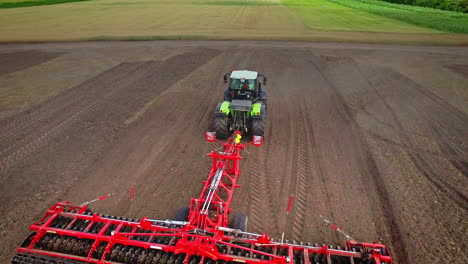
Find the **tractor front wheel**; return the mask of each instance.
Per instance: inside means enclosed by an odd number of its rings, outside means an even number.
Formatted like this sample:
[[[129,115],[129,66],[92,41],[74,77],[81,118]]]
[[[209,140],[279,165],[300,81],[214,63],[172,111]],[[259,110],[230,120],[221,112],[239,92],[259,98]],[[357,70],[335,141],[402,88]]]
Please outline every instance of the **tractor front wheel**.
[[[260,99],[262,103],[265,107],[265,111],[267,107],[267,95],[266,91],[262,91],[264,90],[260,91]]]
[[[227,116],[216,116],[213,122],[213,128],[216,133],[216,138],[220,139],[224,139],[228,138],[230,134],[229,121],[229,117]]]

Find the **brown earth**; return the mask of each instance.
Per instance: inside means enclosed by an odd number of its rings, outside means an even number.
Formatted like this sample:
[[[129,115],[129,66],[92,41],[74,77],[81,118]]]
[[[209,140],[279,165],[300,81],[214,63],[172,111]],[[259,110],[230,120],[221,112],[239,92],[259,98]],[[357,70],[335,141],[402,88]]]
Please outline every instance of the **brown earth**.
[[[216,146],[204,142],[203,133],[209,129],[214,107],[223,97],[222,75],[232,69],[253,69],[268,75],[269,107],[265,145],[259,148],[250,148],[243,153],[242,172],[233,203],[233,210],[249,214],[249,231],[267,233],[274,237],[280,236],[286,219],[285,212],[288,196],[294,193],[296,200],[285,232],[288,239],[325,244],[341,244],[346,238],[326,226],[320,216],[330,219],[355,239],[368,242],[381,241],[389,245],[397,263],[465,263],[468,245],[467,231],[468,153],[467,77],[447,69],[445,65],[461,65],[468,61],[468,48],[428,47],[321,43],[253,42],[122,42],[0,45],[1,56],[24,58],[24,52],[30,53],[32,60],[8,66],[8,60],[0,60],[0,68],[4,73],[0,78],[15,78],[16,74],[34,65],[35,69],[28,72],[28,79],[41,78],[43,58],[62,63],[63,71],[48,73],[51,83],[75,63],[77,57],[88,57],[103,52],[112,59],[107,68],[81,80],[78,85],[64,86],[61,93],[0,120],[0,235],[0,261],[4,264],[28,233],[27,227],[59,199],[79,203],[135,185],[137,198],[130,202],[125,192],[93,205],[93,211],[136,218],[144,216],[162,219],[171,218],[175,209],[188,203],[191,197],[197,196],[209,169],[209,159],[203,156]],[[31,82],[25,89],[34,95],[37,83]],[[75,72],[69,72],[69,78],[83,78]],[[89,68],[98,62],[89,60]]]
[[[468,76],[468,65],[447,65],[446,68],[453,70],[453,71],[465,76],[465,77]]]
[[[54,58],[61,54],[49,52],[49,53],[44,52],[32,51],[20,51],[18,52],[14,52],[10,53],[0,54],[0,75],[13,72],[18,71]]]

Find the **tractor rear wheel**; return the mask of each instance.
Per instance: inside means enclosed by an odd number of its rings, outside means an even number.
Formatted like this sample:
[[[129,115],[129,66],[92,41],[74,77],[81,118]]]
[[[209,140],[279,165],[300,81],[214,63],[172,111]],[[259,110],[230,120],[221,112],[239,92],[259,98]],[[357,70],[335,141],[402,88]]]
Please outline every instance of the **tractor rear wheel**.
[[[189,207],[183,206],[185,207],[181,207],[176,210],[174,220],[179,221],[188,221],[188,220],[190,209]]]
[[[233,216],[232,221],[230,226],[231,228],[240,230],[244,232],[247,232],[248,217],[244,214],[240,213],[238,213]]]
[[[253,137],[253,135],[258,136],[264,136],[265,126],[265,119],[263,116],[262,118],[258,118],[252,119],[251,126],[251,131]]]
[[[229,137],[229,120],[228,116],[216,116],[213,122],[213,128],[216,133],[216,138],[221,139],[225,139]]]

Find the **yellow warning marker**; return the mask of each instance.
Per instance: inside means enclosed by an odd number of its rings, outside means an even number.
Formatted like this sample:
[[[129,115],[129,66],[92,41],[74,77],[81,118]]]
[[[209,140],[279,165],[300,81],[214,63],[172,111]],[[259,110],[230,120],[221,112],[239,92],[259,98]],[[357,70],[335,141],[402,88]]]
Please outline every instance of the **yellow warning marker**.
[[[235,139],[235,143],[238,143],[236,144],[240,143],[242,136],[239,134],[237,134]]]

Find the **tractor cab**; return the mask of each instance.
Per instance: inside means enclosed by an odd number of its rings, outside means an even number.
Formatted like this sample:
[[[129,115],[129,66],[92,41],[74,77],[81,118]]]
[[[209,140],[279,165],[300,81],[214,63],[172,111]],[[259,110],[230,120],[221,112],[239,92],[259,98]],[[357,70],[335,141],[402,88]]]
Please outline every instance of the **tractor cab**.
[[[227,83],[229,82],[229,86],[225,93],[225,100],[231,101],[232,100],[247,100],[251,101],[258,100],[261,94],[261,88],[262,84],[259,80],[261,77],[263,80],[263,84],[266,84],[266,77],[254,71],[239,70],[237,71],[233,71],[229,74],[224,74],[224,82]]]

